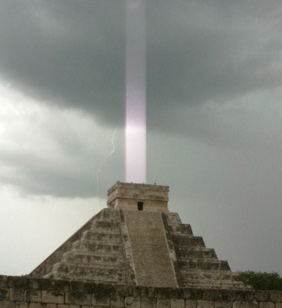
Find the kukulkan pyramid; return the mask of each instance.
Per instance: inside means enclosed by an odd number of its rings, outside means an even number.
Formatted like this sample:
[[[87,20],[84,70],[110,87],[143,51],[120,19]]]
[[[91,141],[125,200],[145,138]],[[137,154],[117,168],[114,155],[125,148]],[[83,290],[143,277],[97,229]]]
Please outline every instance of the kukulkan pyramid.
[[[117,182],[113,187],[108,190],[108,208],[104,209],[92,218],[33,271],[29,276],[37,278],[44,278],[113,284],[180,288],[184,287],[212,289],[229,289],[242,290],[247,288],[239,279],[238,275],[231,271],[227,261],[223,261],[218,259],[214,249],[206,248],[202,237],[193,235],[191,225],[182,223],[178,214],[169,212],[168,207],[168,197],[169,187],[165,186]]]

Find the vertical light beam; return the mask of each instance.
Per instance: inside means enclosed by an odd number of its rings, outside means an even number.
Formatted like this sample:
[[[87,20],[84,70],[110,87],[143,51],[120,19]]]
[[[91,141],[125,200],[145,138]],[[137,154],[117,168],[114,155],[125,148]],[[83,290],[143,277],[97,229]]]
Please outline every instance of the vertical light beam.
[[[146,181],[146,29],[145,24],[146,18],[145,9],[146,11],[145,0],[126,0],[126,87],[126,182],[145,183]]]

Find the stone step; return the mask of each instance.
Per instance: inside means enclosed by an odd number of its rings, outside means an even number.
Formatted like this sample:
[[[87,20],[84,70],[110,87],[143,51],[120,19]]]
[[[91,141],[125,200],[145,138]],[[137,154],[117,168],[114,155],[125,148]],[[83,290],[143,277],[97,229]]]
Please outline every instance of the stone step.
[[[88,252],[103,253],[107,253],[113,255],[114,255],[118,254],[123,255],[123,246],[120,244],[121,245],[115,244],[114,245],[110,244],[109,245],[98,243],[92,243],[80,241],[76,243],[74,243],[72,251],[83,252]]]
[[[101,216],[94,222],[92,223],[96,223],[97,221],[110,222],[120,222],[120,212],[119,210],[105,209],[103,211],[102,209]]]
[[[112,221],[96,220],[94,226],[95,224],[95,229],[97,228],[101,229],[105,229],[105,230],[109,229],[110,230],[115,229],[120,230],[120,222],[118,221],[114,222]]]
[[[178,225],[173,225],[171,226],[171,230],[173,235],[193,235],[192,229],[190,224],[176,224]]]
[[[188,271],[192,269],[207,270],[219,270],[226,271],[230,270],[230,268],[228,262],[214,259],[190,259],[184,262],[180,261],[178,261],[178,265],[180,269],[181,273],[185,274],[182,276],[187,276],[187,271]]]
[[[190,269],[185,272],[186,276],[183,276],[183,279],[188,281],[199,280],[204,280],[227,281],[236,281],[241,282],[240,277],[236,273],[232,273],[231,270],[224,271],[220,270],[216,270],[210,271]]]
[[[106,283],[111,281],[114,283],[120,283],[124,282],[125,283],[127,279],[127,273],[119,268],[96,268],[72,266],[71,265],[61,264],[61,268],[59,268],[56,274],[57,279],[58,278],[64,278],[66,274],[79,279],[79,277],[83,277],[83,280],[100,281],[102,281]]]
[[[184,283],[184,287],[188,288],[205,289],[228,289],[237,290],[250,289],[250,287],[246,286],[241,282],[231,281],[219,282],[211,281],[213,280],[207,281],[200,281],[198,280],[196,281],[191,282],[193,281],[186,282]]]
[[[88,231],[90,232],[85,232],[82,239],[84,241],[93,241],[97,242],[98,241],[108,243],[121,243],[122,241],[122,239],[120,233],[102,233],[92,232]]]
[[[98,264],[113,265],[117,264],[120,265],[124,265],[124,260],[122,256],[120,255],[110,255],[101,254],[103,255],[95,254],[91,255],[89,254],[85,254],[71,253],[66,256],[64,256],[63,260],[68,260],[66,261],[72,264]]]
[[[101,234],[99,233],[108,234],[120,234],[121,232],[121,231],[119,226],[111,228],[106,228],[99,226],[95,226],[95,228],[93,227],[87,231],[85,232],[84,232],[83,236],[86,233],[90,232],[91,233],[96,233]]]
[[[167,220],[169,225],[171,226],[175,225],[179,225],[182,224],[181,220],[178,214],[177,213],[173,213],[169,212],[171,213],[166,214]]]
[[[243,284],[238,275],[229,271],[231,270],[225,271],[208,271],[194,270],[190,270],[185,273],[185,275],[182,279],[183,283],[183,287],[204,288],[212,288],[219,289],[217,288],[226,289],[250,289],[250,287]]]
[[[206,259],[217,259],[217,256],[214,250],[214,249],[207,248],[203,247],[175,247],[175,251],[177,256],[178,256],[178,260],[183,261],[187,261],[185,260],[193,258]]]
[[[190,247],[205,247],[205,244],[202,237],[201,236],[183,235],[172,235],[172,239],[175,247]]]

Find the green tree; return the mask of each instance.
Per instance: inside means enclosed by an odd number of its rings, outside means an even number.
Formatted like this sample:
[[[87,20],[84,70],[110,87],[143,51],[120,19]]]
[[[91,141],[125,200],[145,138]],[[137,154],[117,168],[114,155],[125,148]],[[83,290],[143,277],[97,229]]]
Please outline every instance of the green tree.
[[[274,273],[258,272],[250,271],[240,272],[240,277],[242,281],[246,284],[251,286],[256,290],[278,290],[282,291],[282,279],[279,275],[278,273],[272,272]]]

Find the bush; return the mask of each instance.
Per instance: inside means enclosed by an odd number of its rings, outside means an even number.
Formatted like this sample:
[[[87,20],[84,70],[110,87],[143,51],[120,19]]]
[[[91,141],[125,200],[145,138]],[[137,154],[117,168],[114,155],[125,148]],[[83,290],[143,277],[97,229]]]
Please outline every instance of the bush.
[[[253,271],[246,271],[240,273],[240,277],[242,281],[246,284],[251,286],[256,290],[278,290],[282,291],[282,279],[279,275],[278,273],[255,272]]]

